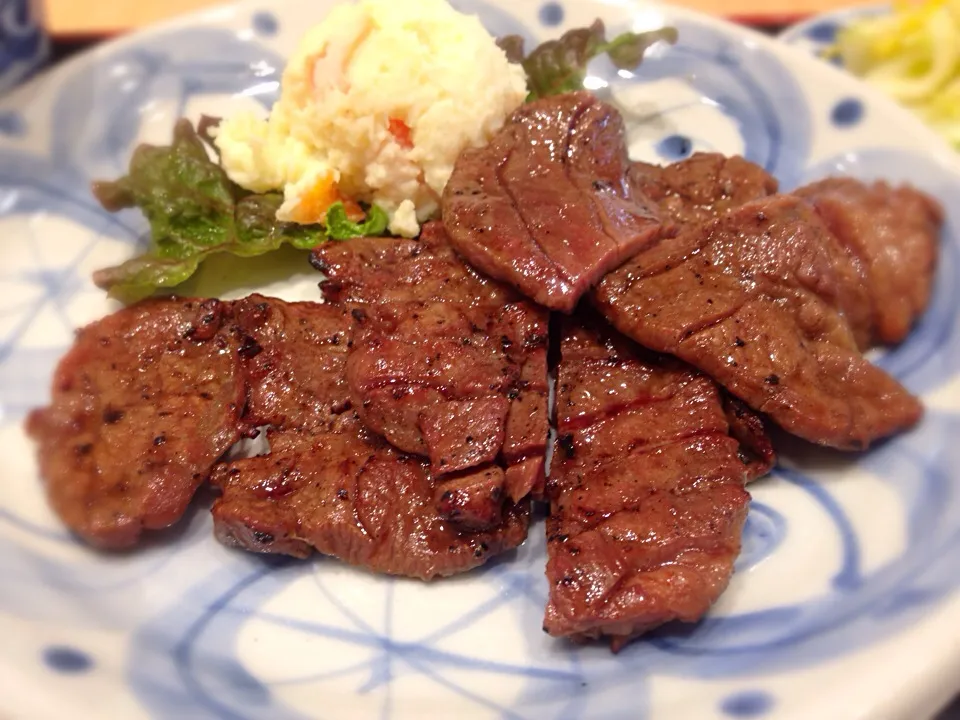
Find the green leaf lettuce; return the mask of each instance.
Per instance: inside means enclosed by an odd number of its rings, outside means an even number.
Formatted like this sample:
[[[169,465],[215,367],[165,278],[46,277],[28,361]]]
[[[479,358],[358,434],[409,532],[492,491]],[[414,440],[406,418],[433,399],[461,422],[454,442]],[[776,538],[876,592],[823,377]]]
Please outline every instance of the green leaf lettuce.
[[[258,256],[288,244],[300,249],[310,249],[328,240],[384,234],[387,223],[387,213],[375,206],[370,208],[363,223],[349,221],[342,203],[336,203],[327,211],[327,225],[301,225],[277,220],[276,214],[284,198],[278,192],[251,194],[232,182],[218,163],[211,159],[201,137],[188,120],[180,120],[175,127],[172,143],[168,146],[140,145],[133,154],[127,175],[113,182],[94,182],[93,193],[110,212],[135,206],[142,211],[150,224],[150,245],[145,253],[118,266],[94,273],[94,283],[125,302],[133,302],[149,295],[156,289],[178,285],[190,277],[208,256],[224,252],[243,257]],[[214,121],[205,118],[201,130],[205,137]]]

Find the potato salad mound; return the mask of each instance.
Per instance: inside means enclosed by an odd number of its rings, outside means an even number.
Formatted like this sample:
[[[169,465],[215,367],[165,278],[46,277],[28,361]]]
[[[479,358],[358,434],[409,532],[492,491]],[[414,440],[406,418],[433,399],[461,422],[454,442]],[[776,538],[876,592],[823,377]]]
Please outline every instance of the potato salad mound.
[[[477,18],[459,13],[443,0],[400,2],[393,0],[362,0],[355,4],[335,6],[324,22],[308,31],[283,73],[281,95],[267,119],[243,112],[222,122],[216,138],[225,171],[234,182],[255,193],[281,189],[285,199],[276,216],[281,220],[305,224],[323,222],[329,206],[341,200],[350,212],[359,202],[378,206],[388,213],[390,232],[411,238],[419,232],[419,224],[437,211],[439,197],[463,148],[484,145],[528,95],[524,68],[510,62]]]

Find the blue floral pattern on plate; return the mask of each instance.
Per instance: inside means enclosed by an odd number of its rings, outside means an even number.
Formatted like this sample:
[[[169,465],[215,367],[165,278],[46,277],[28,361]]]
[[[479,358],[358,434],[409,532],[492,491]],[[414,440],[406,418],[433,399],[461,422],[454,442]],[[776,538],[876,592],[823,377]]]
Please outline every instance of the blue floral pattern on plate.
[[[102,49],[0,102],[0,286],[8,303],[0,311],[0,432],[10,465],[0,499],[0,630],[9,640],[0,651],[0,672],[14,663],[29,679],[21,693],[0,699],[0,710],[43,717],[38,698],[52,694],[76,718],[105,696],[129,713],[196,718],[415,717],[441,712],[466,717],[543,718],[636,718],[773,717],[778,710],[814,708],[802,677],[816,677],[824,696],[869,705],[862,678],[892,672],[887,684],[897,689],[897,669],[935,615],[956,604],[960,573],[960,500],[952,476],[960,457],[960,334],[960,227],[951,205],[933,305],[908,342],[877,360],[928,400],[929,412],[921,427],[859,458],[842,457],[784,442],[783,461],[772,478],[756,485],[735,582],[713,613],[697,627],[665,628],[615,656],[597,646],[576,647],[544,637],[538,630],[547,591],[539,526],[521,550],[465,578],[429,585],[369,576],[327,559],[304,562],[246,556],[214,543],[203,497],[180,525],[156,537],[137,555],[104,557],[76,545],[45,509],[30,446],[20,429],[24,414],[45,400],[50,374],[74,327],[110,309],[89,281],[90,269],[128,256],[146,228],[135,214],[106,215],[86,190],[91,180],[121,172],[134,145],[145,138],[163,141],[177,115],[219,108],[242,97],[267,106],[276,95],[281,53],[307,23],[321,18],[325,4],[291,0],[271,6],[241,5],[231,15],[184,21]],[[595,62],[590,83],[624,109],[636,155],[668,162],[703,148],[742,153],[777,174],[786,189],[835,172],[912,181],[946,201],[960,193],[958,166],[914,120],[834,71],[743,31],[678,10],[652,16],[619,4],[455,0],[497,34],[520,33],[531,43],[602,15],[612,30],[671,21],[682,31],[679,46],[658,49],[634,77]],[[926,675],[931,678],[956,659],[945,649],[928,654]],[[865,648],[885,649],[881,664],[857,652]],[[305,273],[305,293],[315,293],[315,276]],[[269,287],[286,296],[296,281]]]

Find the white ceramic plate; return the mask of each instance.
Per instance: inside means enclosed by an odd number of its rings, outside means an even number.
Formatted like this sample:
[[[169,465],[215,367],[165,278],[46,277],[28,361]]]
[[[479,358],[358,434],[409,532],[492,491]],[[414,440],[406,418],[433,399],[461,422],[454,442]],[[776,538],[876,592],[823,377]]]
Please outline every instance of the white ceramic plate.
[[[275,97],[282,57],[330,5],[325,1],[288,0],[268,5],[246,3],[191,17],[98,48],[0,101],[0,441],[4,450],[0,505],[0,716],[7,718],[648,718],[670,720],[725,718],[925,718],[960,685],[960,500],[955,479],[960,462],[960,234],[960,168],[954,154],[905,112],[823,63],[758,35],[689,12],[619,3],[457,0],[457,6],[478,13],[491,31],[543,39],[602,16],[612,30],[676,23],[683,39],[677,48],[659,50],[636,77],[620,76],[600,61],[591,76],[627,108],[635,157],[670,161],[698,148],[745,154],[777,174],[786,188],[835,172],[912,181],[946,201],[949,215],[934,302],[909,341],[879,360],[927,402],[928,414],[919,429],[859,457],[785,450],[775,475],[751,487],[754,498],[736,578],[709,618],[694,628],[665,630],[612,656],[604,646],[577,647],[545,636],[539,628],[546,594],[542,524],[519,552],[465,578],[428,584],[370,576],[329,559],[295,562],[249,555],[217,545],[203,499],[180,525],[130,555],[99,555],[71,540],[45,506],[31,446],[21,428],[27,410],[46,401],[52,369],[77,328],[112,309],[90,280],[91,271],[130,256],[145,228],[137,214],[105,215],[87,193],[89,180],[120,174],[136,141],[165,141],[178,114],[217,113]],[[291,251],[268,261],[227,261],[206,266],[188,291],[238,296],[255,287],[286,298],[317,298],[316,277],[303,256]]]

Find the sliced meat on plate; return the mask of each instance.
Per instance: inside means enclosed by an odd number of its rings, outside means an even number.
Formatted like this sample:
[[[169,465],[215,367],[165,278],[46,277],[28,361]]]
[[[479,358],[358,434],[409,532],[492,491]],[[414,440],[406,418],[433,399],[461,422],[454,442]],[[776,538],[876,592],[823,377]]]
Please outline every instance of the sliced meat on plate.
[[[288,303],[256,294],[233,303],[234,331],[249,388],[245,416],[251,425],[310,429],[325,428],[351,406],[345,375],[346,358],[352,341],[352,319],[346,309],[308,302]]]
[[[676,360],[647,353],[592,319],[578,317],[564,321],[557,389],[557,440],[547,489],[551,508],[547,522],[549,599],[543,628],[552,635],[578,638],[610,637],[614,649],[655,626],[674,620],[693,622],[701,617],[725,588],[740,550],[741,533],[749,499],[744,482],[768,472],[774,457],[744,460],[739,442],[732,437],[720,391],[712,381]]]
[[[442,197],[443,221],[456,250],[481,271],[506,282],[548,308],[569,312],[602,275],[657,238],[660,226],[655,209],[625,181],[629,165],[626,151],[623,120],[618,112],[586,91],[534,101],[521,107],[487,146],[462,152]]]
[[[755,409],[765,413],[788,431],[812,442],[844,449],[863,449],[875,440],[911,427],[921,418],[922,406],[897,381],[862,358],[848,320],[870,308],[859,268],[807,203],[793,196],[776,196],[743,205],[710,223],[694,226],[640,254],[603,280],[595,295],[596,304],[617,328],[647,348],[676,355],[706,373]]]
[[[475,529],[484,514],[458,512],[490,502],[489,485],[497,477],[502,498],[515,502],[528,494],[542,491],[547,431],[547,312],[511,290],[478,274],[456,257],[440,223],[429,223],[418,241],[360,238],[341,244],[330,244],[315,251],[314,264],[328,276],[322,285],[325,297],[333,306],[348,309],[356,325],[346,371],[352,401],[364,424],[403,451],[429,457],[432,475],[455,484],[460,503],[441,502],[442,511],[458,509],[448,520]],[[483,497],[468,500],[465,495],[476,491]]]
[[[717,153],[697,153],[685,160],[665,166],[659,166],[638,162],[631,164],[629,178],[632,187],[657,204],[665,226],[672,223],[674,230],[708,221],[745,203],[777,193],[778,181],[759,166],[739,156],[728,157]]]
[[[134,545],[143,530],[170,526],[182,515],[198,486],[209,477],[223,491],[213,508],[216,536],[229,545],[302,557],[315,549],[374,570],[425,578],[465,571],[524,541],[528,520],[528,503],[507,501],[509,482],[498,466],[490,478],[454,476],[437,483],[423,460],[397,451],[364,429],[352,408],[345,372],[355,319],[347,308],[334,305],[284,302],[256,295],[233,303],[172,299],[146,301],[120,311],[84,329],[56,373],[52,406],[32,413],[27,430],[38,441],[40,465],[54,509],[71,529],[93,545],[111,549]],[[221,457],[237,440],[265,424],[270,449],[262,456],[225,462]],[[443,502],[471,528],[463,535],[437,509]],[[469,503],[464,503],[463,488],[475,488]]]
[[[353,313],[341,304],[287,303],[256,296],[235,303],[236,333],[250,386],[247,418],[268,427],[269,453],[218,465],[211,480],[223,493],[212,509],[216,536],[225,544],[250,550],[305,557],[315,550],[379,572],[423,578],[456,574],[485,563],[488,558],[520,544],[525,537],[529,513],[526,504],[517,505],[489,497],[496,484],[476,488],[473,506],[459,508],[469,532],[461,534],[455,525],[445,521],[438,508],[445,489],[421,459],[397,451],[363,427],[354,408],[345,375],[350,349],[355,346]],[[487,505],[481,508],[481,488],[486,490]],[[478,528],[480,515],[486,523]]]
[[[424,579],[457,574],[479,566],[493,556],[520,545],[526,536],[529,517],[528,502],[510,503],[497,512],[497,522],[484,532],[458,532],[437,510],[435,485],[425,461],[400,452],[362,427],[354,412],[345,413],[328,431],[276,430],[270,433],[271,454],[240,460],[218,467],[212,480],[223,492],[213,509],[216,537],[225,544],[253,551],[307,557],[315,550],[372,571]]]
[[[32,412],[27,423],[28,434],[39,444],[38,460],[51,505],[66,525],[90,544],[105,548],[123,548],[135,544],[144,530],[166,528],[177,521],[219,457],[250,428],[241,417],[245,402],[245,388],[238,349],[230,330],[231,306],[218,302],[170,298],[145,302],[123,309],[83,329],[55,373],[51,406]]]
[[[884,182],[866,184],[851,178],[832,178],[798,189],[795,194],[813,203],[819,215],[846,248],[862,265],[867,283],[871,312],[867,325],[859,334],[863,348],[873,343],[895,344],[904,340],[918,317],[925,311],[930,299],[933,276],[938,256],[940,231],[944,220],[943,210],[937,201],[925,194],[907,186],[894,187]]]

